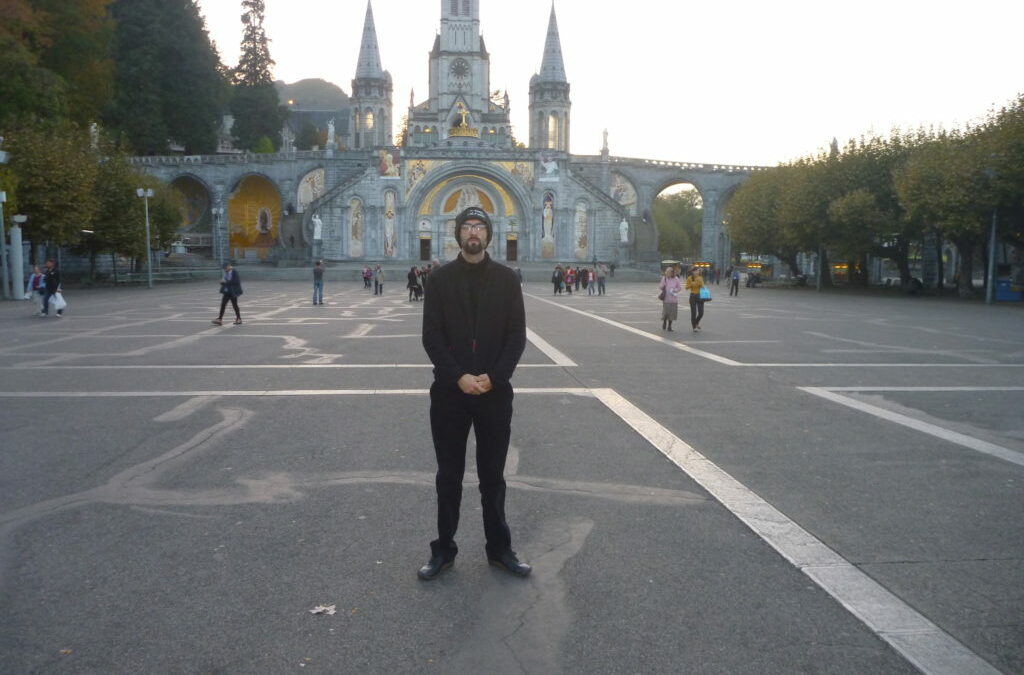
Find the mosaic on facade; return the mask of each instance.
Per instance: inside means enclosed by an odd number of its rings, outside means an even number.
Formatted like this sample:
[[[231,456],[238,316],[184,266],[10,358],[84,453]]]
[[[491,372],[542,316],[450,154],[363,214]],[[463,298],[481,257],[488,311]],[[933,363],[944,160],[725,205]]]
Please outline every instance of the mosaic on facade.
[[[548,192],[544,195],[542,211],[542,226],[541,247],[540,254],[543,259],[553,259],[555,255],[554,222],[554,197],[552,193]]]
[[[397,256],[397,249],[396,208],[397,193],[393,190],[387,190],[384,194],[384,255],[389,258]]]
[[[610,195],[616,202],[625,207],[630,215],[637,215],[637,193],[635,188],[631,182],[621,174],[617,172],[612,172],[611,179]]]
[[[310,204],[324,194],[325,178],[325,170],[321,168],[309,172],[301,180],[298,188],[296,201],[297,207],[297,213],[303,213]]]
[[[589,246],[588,241],[589,237],[588,208],[587,202],[579,201],[576,205],[574,213],[575,258],[581,261],[589,259]]]
[[[229,244],[232,258],[243,260],[266,259],[278,240],[281,211],[281,200],[276,188],[270,181],[260,176],[250,175],[243,178],[234,192],[229,196],[228,207]]]
[[[357,258],[364,256],[364,218],[362,201],[357,198],[353,198],[349,203],[348,215],[349,229],[349,256]]]

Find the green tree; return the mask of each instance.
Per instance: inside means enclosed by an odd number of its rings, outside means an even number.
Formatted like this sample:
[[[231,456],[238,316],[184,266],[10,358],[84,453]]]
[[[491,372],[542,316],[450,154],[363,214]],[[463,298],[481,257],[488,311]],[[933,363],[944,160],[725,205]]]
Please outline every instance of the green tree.
[[[320,145],[320,133],[315,125],[310,122],[305,122],[296,137],[295,145],[297,150],[311,150],[313,146]]]
[[[217,130],[227,94],[227,87],[218,55],[210,40],[202,18],[192,0],[116,0],[111,7],[117,26],[114,50],[116,63],[114,100],[107,117],[109,124],[122,132],[136,153],[145,155],[167,153],[171,141],[181,143],[186,154],[214,153],[217,148]]]
[[[57,245],[75,245],[81,237],[81,230],[91,223],[97,207],[95,188],[98,166],[97,157],[91,149],[88,134],[72,123],[63,121],[25,125],[11,130],[5,149],[9,149],[11,168],[17,177],[17,191],[20,211],[29,216],[24,237],[35,242],[50,242]]]
[[[67,86],[68,116],[82,127],[99,120],[112,95],[113,63],[111,57],[111,44],[113,37],[113,24],[109,10],[110,0],[30,0],[34,8],[46,20],[49,39],[40,48],[38,54],[41,65],[62,78]]]
[[[240,61],[234,72],[234,84],[230,106],[234,121],[232,132],[237,147],[254,152],[263,137],[271,141],[274,151],[281,146],[281,128],[287,116],[287,107],[280,104],[279,96],[271,74],[271,68],[274,64],[269,52],[269,41],[263,28],[264,12],[264,0],[242,0],[243,13],[241,19],[244,26]]]
[[[981,143],[977,136],[958,132],[943,133],[914,149],[896,171],[894,180],[897,192],[911,219],[931,226],[956,245],[959,253],[958,291],[961,298],[973,295],[973,258],[981,243],[993,209],[998,202],[992,173],[992,159],[989,145]]]
[[[701,236],[703,212],[701,195],[697,190],[693,189],[658,197],[653,206],[654,221],[657,225],[659,237],[659,251],[663,257],[678,258],[693,258],[699,256],[701,248]]]

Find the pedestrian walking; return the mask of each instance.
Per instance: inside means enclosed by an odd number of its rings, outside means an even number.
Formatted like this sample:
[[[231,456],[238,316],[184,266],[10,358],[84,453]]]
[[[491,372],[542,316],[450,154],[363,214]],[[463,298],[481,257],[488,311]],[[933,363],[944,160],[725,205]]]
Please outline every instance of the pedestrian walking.
[[[580,291],[581,281],[581,270],[578,266],[573,269],[573,276],[575,289],[576,293]]]
[[[596,292],[596,271],[592,268],[585,271],[586,277],[583,282],[588,291],[588,295],[594,295]]]
[[[564,274],[561,266],[556,266],[551,277],[551,281],[553,284],[553,294],[556,295],[561,294],[564,281]]]
[[[409,302],[418,301],[421,293],[421,290],[418,271],[416,266],[412,266],[407,275],[407,288],[409,292]]]
[[[658,297],[662,302],[662,330],[673,331],[672,322],[677,320],[678,308],[678,296],[682,290],[682,285],[676,274],[675,266],[670,266],[664,271],[664,275],[659,285],[660,293]]]
[[[323,271],[322,261],[317,260],[313,270],[313,292],[312,303],[314,306],[319,305],[323,305]]]
[[[243,294],[239,273],[234,269],[230,263],[225,263],[223,267],[224,273],[220,285],[221,300],[219,316],[211,322],[215,325],[222,325],[225,311],[228,303],[230,302],[235,314],[234,324],[238,325],[242,324],[238,302],[238,298]]]
[[[738,291],[740,279],[740,271],[736,266],[730,268],[730,289],[729,296],[738,296]]]
[[[383,288],[385,277],[385,275],[381,265],[376,265],[373,273],[374,289],[374,295],[383,295]]]
[[[363,287],[365,289],[371,289],[371,282],[373,275],[371,268],[367,265],[362,269]]]
[[[573,285],[575,281],[575,276],[573,268],[571,266],[567,266],[565,270],[564,286],[567,295],[572,295],[573,291]]]
[[[521,287],[513,270],[492,261],[486,250],[494,231],[489,215],[478,207],[469,207],[456,216],[454,237],[461,250],[458,258],[432,273],[431,290],[424,303],[422,343],[434,367],[434,382],[430,390],[430,423],[438,467],[436,477],[438,538],[430,543],[431,559],[417,571],[420,579],[431,580],[451,566],[459,550],[454,539],[459,521],[468,432],[473,427],[476,440],[476,460],[488,563],[522,578],[530,574],[532,567],[521,562],[512,548],[510,531],[505,514],[506,484],[503,475],[510,440],[513,393],[511,379],[526,344],[525,312]]]
[[[43,276],[44,294],[41,312],[41,316],[47,316],[49,311],[50,304],[55,300],[55,296],[61,291],[62,283],[62,277],[58,266],[55,260],[51,258],[46,260],[44,264]],[[59,317],[63,316],[63,308],[57,308],[55,314]]]
[[[32,273],[29,277],[26,284],[25,297],[26,300],[35,300],[36,304],[36,316],[43,316],[43,304],[45,293],[45,277],[38,265],[34,265]]]
[[[700,323],[703,317],[705,300],[701,298],[701,290],[705,285],[704,280],[699,269],[695,265],[691,270],[685,281],[685,287],[689,292],[689,302],[691,314],[691,324],[693,332],[697,332],[701,330]]]
[[[606,289],[605,283],[608,270],[607,266],[603,263],[599,263],[596,272],[598,288],[598,295],[605,295]]]

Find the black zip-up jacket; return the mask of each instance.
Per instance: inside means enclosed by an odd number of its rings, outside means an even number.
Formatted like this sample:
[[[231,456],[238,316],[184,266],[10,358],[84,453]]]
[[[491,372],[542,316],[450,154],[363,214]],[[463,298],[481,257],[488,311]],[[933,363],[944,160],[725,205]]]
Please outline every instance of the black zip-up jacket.
[[[61,273],[57,267],[53,267],[43,271],[45,288],[48,294],[56,293],[60,289],[62,281]]]
[[[525,312],[521,287],[513,270],[492,261],[487,254],[477,270],[470,270],[474,265],[466,262],[461,256],[431,273],[429,292],[425,295],[422,343],[434,367],[435,382],[447,386],[456,386],[459,378],[468,373],[474,375],[487,374],[495,385],[508,385],[526,345]],[[477,309],[475,323],[469,286],[473,277],[478,277]]]

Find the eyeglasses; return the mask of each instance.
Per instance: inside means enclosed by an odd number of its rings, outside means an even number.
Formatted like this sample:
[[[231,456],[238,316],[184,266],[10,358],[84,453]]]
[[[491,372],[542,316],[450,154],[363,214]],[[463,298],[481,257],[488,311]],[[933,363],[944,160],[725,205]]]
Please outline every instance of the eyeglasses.
[[[488,228],[485,224],[481,223],[465,223],[460,226],[460,231],[465,232],[477,232],[484,231]]]

